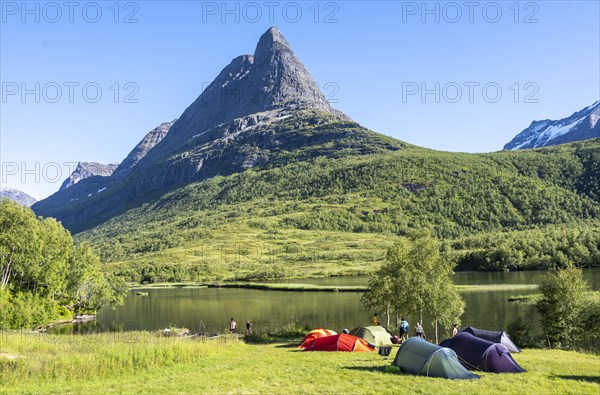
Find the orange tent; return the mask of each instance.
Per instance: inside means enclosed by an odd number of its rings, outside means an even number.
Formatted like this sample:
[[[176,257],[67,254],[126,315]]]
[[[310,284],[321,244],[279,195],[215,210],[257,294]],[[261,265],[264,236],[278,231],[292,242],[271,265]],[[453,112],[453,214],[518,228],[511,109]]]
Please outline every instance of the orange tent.
[[[310,343],[305,349],[304,351],[341,351],[354,352],[373,351],[374,349],[369,346],[366,340],[347,334],[341,334],[330,336],[317,338]]]
[[[335,335],[338,334],[334,331],[330,330],[321,328],[316,328],[318,329],[314,329],[306,335],[304,339],[302,344],[298,347],[300,348],[304,348],[308,346],[313,340],[317,338]]]

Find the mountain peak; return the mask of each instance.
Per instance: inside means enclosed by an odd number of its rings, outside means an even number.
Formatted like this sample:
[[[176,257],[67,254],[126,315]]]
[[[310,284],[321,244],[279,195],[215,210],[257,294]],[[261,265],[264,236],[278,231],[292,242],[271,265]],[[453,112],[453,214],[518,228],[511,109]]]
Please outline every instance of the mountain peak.
[[[174,150],[186,143],[192,137],[202,134],[219,125],[250,115],[275,110],[294,110],[305,109],[329,113],[346,120],[350,118],[332,108],[308,71],[292,50],[288,42],[276,27],[270,27],[260,38],[253,55],[242,55],[235,58],[223,69],[215,79],[190,106],[186,109],[169,133],[153,153],[152,158]]]
[[[277,28],[273,26],[266,31],[260,38],[255,51],[255,57],[262,54],[279,50],[287,50],[291,51],[290,45]]]

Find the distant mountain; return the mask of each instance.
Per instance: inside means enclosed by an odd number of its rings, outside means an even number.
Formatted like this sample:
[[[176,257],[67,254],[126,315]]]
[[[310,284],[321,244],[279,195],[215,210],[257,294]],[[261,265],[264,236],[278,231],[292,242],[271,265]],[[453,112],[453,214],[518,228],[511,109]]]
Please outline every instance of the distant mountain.
[[[0,187],[0,198],[7,198],[13,200],[21,205],[28,207],[32,206],[38,200],[31,196],[21,191],[15,189],[9,188]]]
[[[147,133],[144,137],[134,148],[120,164],[111,164],[107,165],[91,162],[80,162],[73,173],[64,182],[59,190],[54,194],[42,201],[44,205],[56,208],[83,203],[90,198],[107,190],[108,187],[115,184],[118,180],[127,176],[140,160],[162,140],[167,134],[175,121],[163,123],[154,129]]]
[[[600,101],[575,113],[569,117],[558,120],[549,120],[533,121],[530,126],[517,135],[514,139],[504,146],[504,150],[511,150],[537,148],[546,146],[550,146],[600,137],[600,105]]]
[[[77,166],[71,175],[64,181],[59,190],[63,190],[71,187],[76,184],[82,180],[95,176],[106,177],[112,175],[112,174],[119,164],[110,164],[106,165],[94,162],[79,162]]]

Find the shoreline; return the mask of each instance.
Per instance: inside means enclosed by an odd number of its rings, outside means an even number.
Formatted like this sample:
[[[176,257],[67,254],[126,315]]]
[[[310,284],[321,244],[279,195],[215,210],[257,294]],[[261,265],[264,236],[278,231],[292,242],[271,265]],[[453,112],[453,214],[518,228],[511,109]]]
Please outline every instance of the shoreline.
[[[268,291],[301,292],[366,292],[369,286],[363,285],[346,286],[340,285],[319,285],[299,283],[272,283],[250,282],[225,282],[216,284],[214,283],[210,284],[193,282],[178,282],[174,283],[136,284],[130,287],[131,292],[138,292],[142,290],[155,289],[190,288],[218,288],[241,289],[250,289]],[[456,285],[459,292],[509,291],[522,290],[533,290],[539,287],[535,284],[476,284],[472,285]]]

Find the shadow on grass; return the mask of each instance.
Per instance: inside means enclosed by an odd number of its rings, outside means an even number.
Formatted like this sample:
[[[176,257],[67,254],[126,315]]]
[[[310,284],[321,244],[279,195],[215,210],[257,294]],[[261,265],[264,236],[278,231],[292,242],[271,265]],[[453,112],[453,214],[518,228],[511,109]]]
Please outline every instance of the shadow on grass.
[[[352,366],[350,367],[344,367],[344,369],[358,371],[367,372],[371,372],[386,373],[384,367],[378,366],[367,367],[365,366]]]
[[[554,378],[558,378],[562,379],[580,381],[585,381],[593,383],[600,384],[600,376],[590,376],[570,375],[555,375]]]
[[[262,336],[246,336],[243,341],[248,344],[257,345],[265,345],[280,344],[274,347],[278,348],[287,348],[291,349],[296,348],[297,345],[301,343],[301,340],[292,340],[289,338],[282,337]]]

